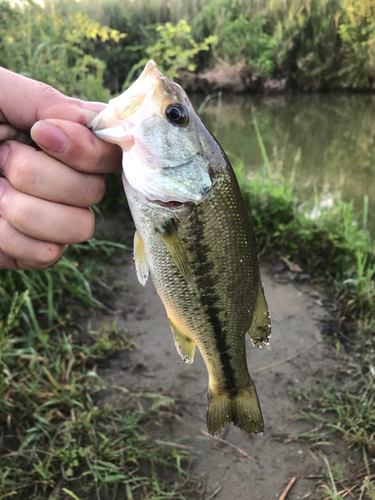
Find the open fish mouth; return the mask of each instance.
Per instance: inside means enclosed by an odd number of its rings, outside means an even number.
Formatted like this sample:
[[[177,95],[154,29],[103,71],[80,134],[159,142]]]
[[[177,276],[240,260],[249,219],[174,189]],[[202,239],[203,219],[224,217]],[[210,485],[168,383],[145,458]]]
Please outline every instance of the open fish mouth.
[[[161,74],[157,68],[156,62],[150,60],[145,67],[138,79],[121,95],[111,100],[107,108],[96,116],[87,126],[92,131],[99,137],[109,142],[119,143],[121,139],[126,140],[129,135],[131,128],[135,125],[129,119],[140,109],[148,93],[157,86]]]
[[[193,114],[192,105],[181,88],[163,75],[158,69],[154,61],[149,61],[138,79],[121,95],[109,101],[107,108],[97,115],[87,126],[97,137],[105,141],[119,145],[123,151],[123,169],[125,177],[134,190],[143,196],[143,201],[156,208],[171,211],[180,210],[185,203],[198,205],[207,197],[213,185],[208,171],[208,162],[204,156],[199,138],[191,126],[189,113]]]
[[[159,205],[171,210],[177,209],[184,205],[184,203],[182,202],[175,201],[163,202],[160,200],[156,200],[156,201]]]

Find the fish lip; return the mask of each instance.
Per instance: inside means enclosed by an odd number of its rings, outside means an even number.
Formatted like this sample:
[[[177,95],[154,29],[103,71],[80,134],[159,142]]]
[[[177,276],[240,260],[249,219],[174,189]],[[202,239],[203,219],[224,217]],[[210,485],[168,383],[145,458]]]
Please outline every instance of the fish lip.
[[[125,121],[123,122],[117,119],[114,119],[113,122],[116,123],[115,127],[111,126],[110,128],[107,123],[100,128],[99,129],[100,123],[105,121],[104,114],[105,113],[101,112],[89,122],[86,126],[94,135],[100,137],[104,130],[111,130],[116,127],[120,127],[123,129],[124,135],[128,135],[131,130],[135,125],[132,121]]]
[[[161,75],[154,60],[150,60],[144,68],[141,74],[137,79],[126,91],[110,100],[106,108],[104,109],[85,126],[98,137],[109,142],[115,142],[123,139],[127,141],[129,132],[135,125],[132,121],[132,117],[136,114],[143,105],[144,100],[152,89],[156,87],[160,81]]]

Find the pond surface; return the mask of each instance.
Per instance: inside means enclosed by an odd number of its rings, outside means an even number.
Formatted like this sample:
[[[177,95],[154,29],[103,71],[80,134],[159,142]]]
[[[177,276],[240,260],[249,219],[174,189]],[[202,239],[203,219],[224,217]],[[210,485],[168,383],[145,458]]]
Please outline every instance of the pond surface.
[[[264,165],[262,155],[254,126],[252,106],[255,112],[264,145],[273,171],[280,169],[286,177],[296,168],[296,189],[301,198],[308,199],[314,197],[314,188],[322,189],[327,183],[331,192],[341,192],[345,199],[354,199],[356,209],[362,209],[364,195],[368,195],[370,204],[369,222],[373,226],[375,205],[375,95],[341,94],[332,94],[281,96],[223,96],[210,99],[201,114],[204,120],[232,160],[236,157],[244,161],[245,168],[249,171],[256,171]],[[198,108],[205,97],[195,95],[192,100]]]

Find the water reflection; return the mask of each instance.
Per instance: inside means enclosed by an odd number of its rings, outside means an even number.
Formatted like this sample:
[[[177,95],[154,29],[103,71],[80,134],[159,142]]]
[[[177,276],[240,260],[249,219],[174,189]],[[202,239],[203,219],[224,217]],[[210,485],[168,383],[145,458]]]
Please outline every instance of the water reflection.
[[[274,168],[280,168],[285,175],[291,172],[292,168],[296,167],[297,189],[301,197],[308,198],[314,195],[314,186],[320,188],[328,182],[332,190],[341,190],[345,198],[354,198],[356,207],[362,208],[364,195],[369,195],[370,209],[375,207],[375,95],[327,94],[320,95],[272,96],[223,96],[221,100],[214,98],[209,101],[202,113],[203,118],[222,146],[228,152],[244,160],[246,168],[252,171],[258,170],[264,163],[255,132],[251,110],[253,104],[267,153]],[[193,102],[198,106],[202,101],[204,96],[193,96]]]

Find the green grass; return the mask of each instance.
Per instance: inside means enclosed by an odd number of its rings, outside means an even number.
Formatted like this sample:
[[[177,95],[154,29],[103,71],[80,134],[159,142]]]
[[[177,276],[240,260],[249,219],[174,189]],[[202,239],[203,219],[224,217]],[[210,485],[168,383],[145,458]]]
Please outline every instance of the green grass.
[[[36,331],[44,343],[48,339],[48,332],[59,326],[65,326],[71,318],[70,306],[78,300],[90,306],[105,308],[104,304],[97,298],[99,292],[106,293],[111,291],[110,287],[103,281],[104,273],[103,261],[110,256],[114,246],[126,249],[124,245],[97,240],[93,238],[87,243],[71,247],[59,262],[49,269],[40,272],[32,271],[24,271],[14,272],[0,269],[0,331],[22,333],[26,334],[31,330]],[[94,297],[93,286],[97,293]],[[42,331],[48,329],[47,334]]]
[[[146,405],[134,406],[139,396],[129,394],[125,388],[117,388],[124,402],[118,406],[98,405],[97,399],[107,385],[98,375],[96,364],[112,352],[130,347],[125,333],[112,326],[95,333],[79,328],[74,313],[79,303],[87,307],[107,308],[111,291],[102,264],[116,247],[126,250],[123,245],[93,239],[86,244],[76,246],[55,266],[43,272],[20,272],[0,271],[0,412],[1,446],[0,497],[30,498],[114,498],[124,490],[128,498],[198,498],[188,474],[188,449],[177,443],[166,443],[152,437],[152,423],[175,418],[173,401],[153,395],[146,395]],[[300,265],[336,293],[341,312],[352,322],[361,321],[356,334],[352,329],[353,345],[348,364],[337,384],[323,384],[318,398],[309,396],[308,418],[318,418],[319,431],[308,437],[315,444],[328,440],[330,432],[338,433],[349,447],[366,450],[369,473],[364,473],[354,486],[363,500],[372,500],[373,480],[368,478],[374,467],[372,456],[374,452],[375,347],[373,333],[373,242],[367,230],[366,199],[363,214],[355,214],[351,203],[337,198],[332,206],[325,206],[318,195],[308,204],[299,202],[294,192],[295,174],[287,179],[269,163],[250,179],[244,175],[239,161],[235,166],[243,194],[252,214],[260,253],[264,255],[282,254]],[[332,479],[327,466],[325,497],[339,499],[341,495],[337,478]]]
[[[326,381],[320,381],[316,394],[308,394],[303,397],[309,403],[304,415],[315,419],[322,423],[317,434],[312,434],[310,438],[322,440],[322,429],[333,431],[340,434],[350,448],[357,449],[363,448],[370,456],[375,457],[375,415],[374,411],[375,403],[375,339],[373,334],[375,325],[374,323],[365,325],[361,322],[356,333],[351,340],[348,352],[340,352],[342,349],[336,351],[336,371],[334,380]],[[328,419],[324,419],[326,415],[330,415]]]
[[[250,177],[245,175],[242,162],[237,160],[234,164],[241,190],[252,214],[259,253],[264,256],[282,255],[299,265],[316,281],[325,286],[336,301],[337,317],[332,320],[329,341],[335,340],[338,359],[335,378],[321,381],[318,387],[302,395],[306,406],[302,416],[317,422],[313,430],[298,437],[310,440],[317,449],[331,445],[330,440],[334,434],[343,440],[349,448],[357,451],[364,459],[357,464],[361,472],[348,470],[344,478],[333,474],[334,468],[324,456],[323,463],[327,478],[321,485],[322,498],[329,500],[340,500],[347,497],[346,489],[352,488],[353,494],[362,500],[375,500],[375,280],[375,242],[368,230],[368,198],[364,198],[362,213],[356,213],[351,202],[328,192],[316,193],[310,202],[301,203],[295,195],[295,171],[286,179],[280,168],[275,169],[266,154],[256,116],[253,110],[253,119],[260,149],[263,155],[264,167]]]
[[[0,449],[2,467],[0,471],[0,498],[30,499],[55,498],[115,498],[118,493],[126,491],[127,498],[184,499],[190,488],[189,477],[185,469],[187,462],[186,447],[173,442],[162,442],[152,436],[154,422],[162,422],[174,418],[174,404],[172,400],[154,394],[134,395],[122,387],[115,388],[119,393],[117,407],[100,402],[107,384],[97,374],[96,363],[117,350],[127,349],[131,346],[125,331],[114,326],[103,326],[99,332],[91,332],[82,342],[82,334],[77,333],[76,328],[60,329],[46,341],[37,331],[29,330],[26,336],[15,337],[3,330],[0,336]],[[13,314],[18,303],[17,297],[13,303]],[[166,478],[174,480],[167,483]]]
[[[288,179],[282,173],[283,160],[281,154],[281,164],[275,169],[267,155],[254,108],[252,115],[259,146],[264,162],[263,168],[251,176],[244,174],[243,162],[235,159],[234,166],[244,198],[248,205],[253,219],[258,249],[261,254],[279,254],[289,258],[311,274],[315,279],[322,278],[325,284],[330,286],[339,301],[342,315],[354,320],[373,317],[375,307],[375,241],[368,230],[368,197],[364,196],[363,213],[356,213],[352,201],[345,200],[337,193],[333,194],[326,189],[320,193],[316,192],[313,200],[301,203],[295,194],[296,172],[294,167]]]
[[[261,254],[277,254],[282,255],[298,264],[315,278],[321,278],[334,289],[343,308],[343,313],[356,318],[373,315],[375,301],[375,289],[374,285],[375,271],[374,244],[368,231],[363,226],[363,215],[354,213],[353,204],[336,197],[332,206],[324,207],[317,196],[314,201],[301,203],[296,197],[290,179],[285,179],[279,172],[276,176],[269,167],[264,174],[262,170],[249,179],[242,172],[241,164],[236,164],[235,168],[243,195],[250,209],[254,224],[258,248]]]
[[[334,376],[327,380],[321,380],[318,385],[306,391],[301,391],[299,396],[305,407],[300,417],[312,422],[312,431],[293,437],[309,440],[315,452],[334,454],[338,439],[343,441],[351,451],[345,460],[341,457],[330,459],[335,465],[330,464],[326,456],[321,454],[326,475],[326,480],[319,481],[323,499],[338,500],[347,496],[347,490],[350,490],[354,498],[362,500],[375,500],[375,338],[373,334],[375,325],[360,323],[357,332],[352,340],[349,353],[343,353],[344,349],[337,350],[336,368]]]
[[[106,283],[104,267],[101,263],[110,255],[114,246],[126,250],[125,246],[93,239],[74,248],[55,266],[42,272],[20,272],[0,271],[0,459],[0,498],[60,499],[79,498],[114,499],[125,491],[128,499],[183,499],[199,497],[187,471],[189,460],[187,447],[177,443],[161,441],[152,437],[155,424],[176,418],[173,400],[152,394],[137,395],[129,393],[125,387],[110,387],[119,393],[116,406],[99,402],[108,385],[98,375],[97,364],[116,351],[128,349],[132,346],[127,337],[127,333],[114,325],[104,326],[97,332],[89,331],[82,320],[77,322],[76,312],[88,311],[93,307],[105,309],[112,292]]]

